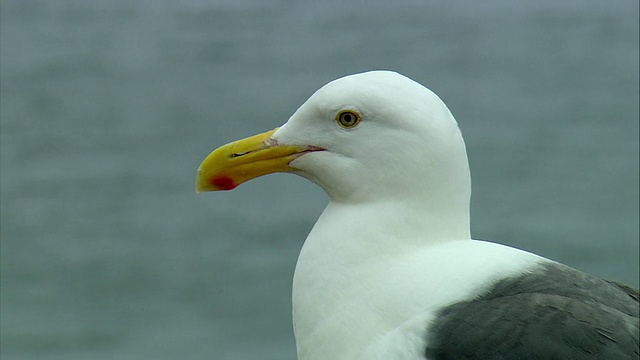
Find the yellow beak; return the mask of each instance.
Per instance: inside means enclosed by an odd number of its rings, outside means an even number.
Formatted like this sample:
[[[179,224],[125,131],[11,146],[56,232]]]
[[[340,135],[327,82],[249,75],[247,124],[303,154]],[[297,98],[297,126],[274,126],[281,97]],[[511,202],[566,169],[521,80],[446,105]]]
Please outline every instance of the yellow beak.
[[[311,146],[280,146],[271,136],[277,129],[276,129],[227,144],[218,148],[208,155],[200,165],[197,171],[195,188],[197,192],[224,190],[230,190],[242,183],[257,177],[276,172],[286,172],[294,170],[288,165],[292,160],[308,152],[321,150],[323,149]]]

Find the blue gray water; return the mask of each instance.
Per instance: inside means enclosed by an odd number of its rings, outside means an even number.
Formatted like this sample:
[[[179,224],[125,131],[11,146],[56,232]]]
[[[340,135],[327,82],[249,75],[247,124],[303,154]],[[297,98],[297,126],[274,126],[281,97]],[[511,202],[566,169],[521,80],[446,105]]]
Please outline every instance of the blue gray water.
[[[474,236],[524,248],[594,274],[638,285],[638,116],[638,1],[472,1],[320,2],[211,0],[157,1],[50,1],[2,0],[1,11],[1,359],[294,359],[295,352],[290,320],[290,292],[293,269],[302,241],[328,200],[319,188],[292,175],[272,175],[246,184],[230,193],[194,194],[195,169],[206,154],[220,144],[281,125],[313,91],[334,78],[369,69],[395,69],[434,89],[452,109],[466,138],[474,183],[472,222]]]

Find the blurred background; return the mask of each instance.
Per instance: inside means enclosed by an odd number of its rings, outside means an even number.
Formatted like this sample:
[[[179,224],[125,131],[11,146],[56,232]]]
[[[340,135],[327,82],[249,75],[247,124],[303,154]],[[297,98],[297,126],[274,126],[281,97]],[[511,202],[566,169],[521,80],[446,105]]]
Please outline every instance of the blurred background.
[[[1,0],[1,354],[4,359],[295,359],[290,310],[291,279],[300,246],[328,200],[320,189],[300,177],[278,174],[252,181],[231,192],[194,194],[195,169],[209,152],[223,143],[273,128],[283,123],[317,88],[338,77],[371,69],[394,69],[430,87],[450,106],[466,138],[473,178],[472,235],[523,248],[596,275],[638,285],[638,160],[639,77],[638,1],[425,1],[370,1],[126,0],[60,1]]]

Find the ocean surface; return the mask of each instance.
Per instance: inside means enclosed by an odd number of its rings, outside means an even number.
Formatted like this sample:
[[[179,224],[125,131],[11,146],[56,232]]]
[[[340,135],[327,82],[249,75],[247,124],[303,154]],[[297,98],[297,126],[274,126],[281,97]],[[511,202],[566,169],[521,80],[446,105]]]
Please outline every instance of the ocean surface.
[[[596,275],[639,285],[639,210],[638,126],[639,122],[638,1],[391,1],[365,1],[131,0],[56,1],[2,0],[0,5],[1,109],[1,233],[1,359],[295,359],[290,310],[291,279],[300,246],[328,200],[317,186],[291,175],[274,174],[248,183],[231,192],[195,194],[195,171],[201,160],[220,144],[280,126],[318,87],[338,77],[371,69],[394,69],[422,83],[440,95],[457,118],[466,140],[473,177],[472,232],[474,236],[526,249]]]

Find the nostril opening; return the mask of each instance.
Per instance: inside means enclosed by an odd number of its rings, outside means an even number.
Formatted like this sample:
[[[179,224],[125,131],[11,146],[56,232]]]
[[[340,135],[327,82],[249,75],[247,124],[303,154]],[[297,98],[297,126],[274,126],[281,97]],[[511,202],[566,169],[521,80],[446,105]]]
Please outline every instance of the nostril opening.
[[[268,148],[270,147],[274,147],[278,145],[278,144],[277,140],[273,139],[274,138],[269,138],[263,142],[264,146]]]

